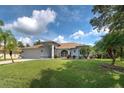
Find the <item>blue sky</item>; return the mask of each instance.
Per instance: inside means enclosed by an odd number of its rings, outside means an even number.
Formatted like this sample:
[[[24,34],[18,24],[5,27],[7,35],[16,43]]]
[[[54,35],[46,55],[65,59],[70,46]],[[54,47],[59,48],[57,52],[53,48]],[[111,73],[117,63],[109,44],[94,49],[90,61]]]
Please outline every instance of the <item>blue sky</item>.
[[[24,6],[14,6],[10,5],[12,6],[0,6],[0,19],[2,19],[5,23],[5,29],[11,29],[12,31],[12,32],[18,40],[23,42],[25,45],[26,43],[33,44],[31,43],[39,39],[43,41],[46,40],[52,40],[60,43],[69,42],[75,42],[83,44],[88,44],[92,45],[97,41],[99,40],[101,36],[105,34],[106,33],[102,32],[98,33],[95,29],[94,31],[93,29],[89,22],[90,22],[90,19],[94,17],[93,13],[91,11],[93,7],[94,6],[83,6],[85,5],[79,6],[76,5],[72,6],[48,6],[44,5],[40,6],[30,6],[32,5]]]

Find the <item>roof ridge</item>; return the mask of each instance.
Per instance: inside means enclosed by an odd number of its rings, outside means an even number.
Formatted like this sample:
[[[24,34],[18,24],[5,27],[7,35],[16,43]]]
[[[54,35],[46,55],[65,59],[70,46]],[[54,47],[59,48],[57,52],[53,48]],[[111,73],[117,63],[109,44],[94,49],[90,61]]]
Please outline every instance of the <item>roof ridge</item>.
[[[66,42],[64,43],[59,43],[62,44],[70,44],[68,43],[75,44],[79,44],[81,43],[71,42]]]

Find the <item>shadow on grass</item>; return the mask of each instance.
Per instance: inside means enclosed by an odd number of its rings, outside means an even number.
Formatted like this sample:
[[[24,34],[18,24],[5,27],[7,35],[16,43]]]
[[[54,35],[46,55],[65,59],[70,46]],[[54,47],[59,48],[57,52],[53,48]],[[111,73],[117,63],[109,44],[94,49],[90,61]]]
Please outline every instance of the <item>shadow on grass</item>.
[[[80,62],[66,62],[63,66],[62,68],[54,69],[56,70],[48,68],[47,70],[42,70],[40,74],[39,78],[32,80],[30,87],[35,88],[82,88],[80,87],[87,88],[101,88],[118,87],[124,87],[124,75],[122,74],[116,73],[112,71],[105,71],[99,67],[97,63],[89,62],[84,62],[86,63]]]

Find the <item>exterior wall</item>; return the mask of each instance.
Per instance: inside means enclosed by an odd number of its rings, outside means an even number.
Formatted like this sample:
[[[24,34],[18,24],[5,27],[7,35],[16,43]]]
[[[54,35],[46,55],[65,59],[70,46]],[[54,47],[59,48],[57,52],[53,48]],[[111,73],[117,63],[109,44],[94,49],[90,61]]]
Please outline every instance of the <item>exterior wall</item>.
[[[45,48],[38,48],[28,49],[24,49],[21,55],[22,58],[27,58],[28,60],[28,58],[32,59],[45,58],[50,58],[51,56],[51,52],[49,48],[47,47]]]
[[[68,51],[68,55],[72,56],[71,57],[75,56],[77,58],[81,57],[80,56],[80,48],[79,47],[71,49],[56,49],[56,46],[55,45],[51,45],[47,46],[47,44],[45,47],[41,48],[28,48],[30,49],[26,48],[28,49],[23,49],[23,51],[21,55],[22,58],[26,58],[29,59],[27,58],[31,59],[32,57],[32,59],[47,58],[54,58],[54,56],[61,57],[62,57],[61,54],[62,51],[64,50]]]
[[[67,50],[68,51],[68,55],[71,55],[71,57],[76,56],[76,58],[79,58],[80,54],[80,48],[74,48],[72,49],[56,49],[55,54],[59,57],[61,57],[61,53],[63,50]]]
[[[80,54],[80,48],[73,48],[75,49],[71,49],[70,53],[71,51],[71,56],[76,56],[74,57],[79,58]]]
[[[61,57],[61,52],[64,50],[68,51],[68,55],[70,55],[70,51],[72,50],[69,49],[55,49],[55,55],[58,55],[56,56]]]
[[[61,57],[61,51],[63,50],[59,49],[55,49],[55,54],[57,57]]]
[[[77,48],[76,51],[76,55],[78,59],[81,55],[80,54],[80,48]]]

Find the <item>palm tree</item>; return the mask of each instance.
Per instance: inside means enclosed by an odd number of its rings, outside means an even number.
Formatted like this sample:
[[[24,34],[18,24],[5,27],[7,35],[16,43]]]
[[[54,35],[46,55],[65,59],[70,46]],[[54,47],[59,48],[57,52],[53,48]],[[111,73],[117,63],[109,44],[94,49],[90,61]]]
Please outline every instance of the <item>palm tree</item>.
[[[16,40],[14,36],[12,35],[8,37],[7,48],[7,49],[9,52],[12,62],[14,63],[14,61],[12,57],[13,51],[17,49],[17,45],[18,45]]]
[[[3,50],[4,54],[4,60],[6,60],[6,51],[8,50],[10,54],[10,56],[12,60],[12,62],[14,62],[12,56],[12,51],[16,48],[17,44],[16,40],[14,36],[11,32],[12,31],[8,30],[3,31],[1,27],[2,26],[4,26],[4,23],[1,19],[0,21],[0,44],[2,41],[3,45],[3,48],[4,52]]]
[[[3,50],[4,54],[4,60],[6,60],[6,52],[7,48],[6,50],[7,43],[10,38],[11,36],[12,38],[12,34],[11,31],[7,30],[5,31],[1,30],[0,32],[0,36],[1,40],[3,43],[3,48],[4,52]]]
[[[6,40],[3,41],[4,37],[3,35],[3,31],[1,27],[2,26],[4,26],[4,23],[1,19],[0,21],[0,43],[4,42],[4,60],[6,60],[5,51],[6,48],[5,47]]]
[[[12,47],[16,46],[17,44],[16,44],[16,41],[12,33],[11,32],[10,30],[5,30],[4,32],[3,30],[0,30],[0,39],[3,42],[3,49],[4,51],[3,51],[4,52],[4,60],[6,60],[6,52],[8,50],[8,47],[10,49],[9,51],[14,49]],[[10,44],[10,47],[9,47]],[[13,42],[15,42],[13,43]],[[15,43],[15,44],[14,43]],[[11,48],[11,49],[10,48]]]

